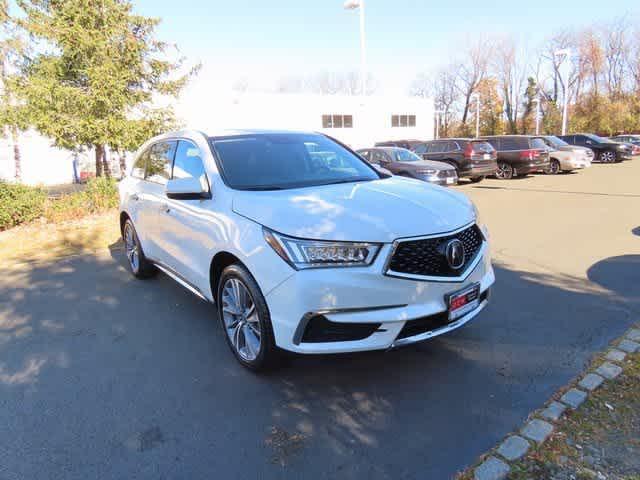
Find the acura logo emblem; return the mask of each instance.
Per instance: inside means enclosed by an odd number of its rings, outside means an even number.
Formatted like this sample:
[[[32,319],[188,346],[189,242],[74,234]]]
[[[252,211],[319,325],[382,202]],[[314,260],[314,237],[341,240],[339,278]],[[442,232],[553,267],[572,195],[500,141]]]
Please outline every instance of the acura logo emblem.
[[[452,239],[446,244],[445,249],[445,256],[449,266],[455,270],[462,268],[465,262],[465,256],[464,245],[460,240],[456,239]]]

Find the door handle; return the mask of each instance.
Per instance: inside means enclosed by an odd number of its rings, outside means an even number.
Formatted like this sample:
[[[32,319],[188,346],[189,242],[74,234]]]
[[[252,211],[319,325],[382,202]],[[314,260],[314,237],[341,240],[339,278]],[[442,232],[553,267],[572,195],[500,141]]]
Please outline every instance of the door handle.
[[[139,200],[139,196],[136,194],[132,194],[130,198],[134,201],[138,201]]]
[[[171,211],[171,209],[167,203],[161,203],[160,208],[160,210],[164,213],[170,213]]]

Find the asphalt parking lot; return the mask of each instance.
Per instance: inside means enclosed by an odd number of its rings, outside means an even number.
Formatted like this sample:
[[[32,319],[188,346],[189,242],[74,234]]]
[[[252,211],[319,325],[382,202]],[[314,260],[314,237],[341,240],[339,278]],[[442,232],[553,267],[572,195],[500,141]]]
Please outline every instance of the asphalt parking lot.
[[[229,353],[212,308],[162,275],[149,282],[135,281],[126,271],[120,245],[94,256],[3,267],[0,282],[0,479],[200,478],[449,478],[523,422],[529,412],[581,371],[592,354],[622,333],[640,314],[640,158],[623,164],[596,165],[584,172],[555,176],[540,175],[509,181],[492,180],[456,187],[474,198],[492,235],[497,280],[490,306],[471,324],[447,336],[401,350],[353,355],[294,358],[286,367],[263,377],[244,371]]]

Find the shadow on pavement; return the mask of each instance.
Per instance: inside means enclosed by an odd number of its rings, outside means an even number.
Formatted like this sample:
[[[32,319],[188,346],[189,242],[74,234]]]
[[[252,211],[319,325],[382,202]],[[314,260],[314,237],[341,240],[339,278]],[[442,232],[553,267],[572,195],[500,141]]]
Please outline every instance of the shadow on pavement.
[[[588,278],[593,282],[623,297],[633,305],[640,306],[640,255],[625,255],[623,256],[611,257],[596,263],[587,272]]]
[[[3,427],[0,464],[8,478],[210,478],[213,471],[221,478],[449,478],[522,422],[531,410],[541,405],[555,390],[577,375],[591,356],[633,323],[628,308],[636,302],[640,257],[634,255],[603,260],[589,270],[589,280],[561,275],[543,275],[496,266],[497,281],[490,306],[467,327],[429,342],[395,351],[333,356],[296,357],[282,369],[260,377],[241,368],[228,350],[213,309],[163,275],[148,281],[135,281],[128,273],[120,247],[115,244],[111,255],[75,257],[52,263],[38,263],[9,269],[0,280],[0,423]]]

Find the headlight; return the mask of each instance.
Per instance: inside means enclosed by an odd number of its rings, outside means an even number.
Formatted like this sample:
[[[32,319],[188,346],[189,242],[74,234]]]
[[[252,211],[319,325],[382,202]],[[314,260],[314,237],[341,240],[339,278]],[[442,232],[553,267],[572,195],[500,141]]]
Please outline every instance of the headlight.
[[[476,224],[480,229],[485,237],[485,239],[489,240],[489,234],[488,230],[486,226],[483,222],[480,213],[478,209],[474,203],[472,203],[475,216],[475,222]]]
[[[429,169],[418,169],[420,170],[416,170],[417,175],[418,174],[425,175],[433,175],[437,173],[437,170]]]
[[[331,267],[364,266],[370,265],[375,258],[380,248],[380,244],[368,243],[322,241],[293,238],[274,232],[266,228],[262,228],[265,240],[276,252],[280,257],[296,269]]]

